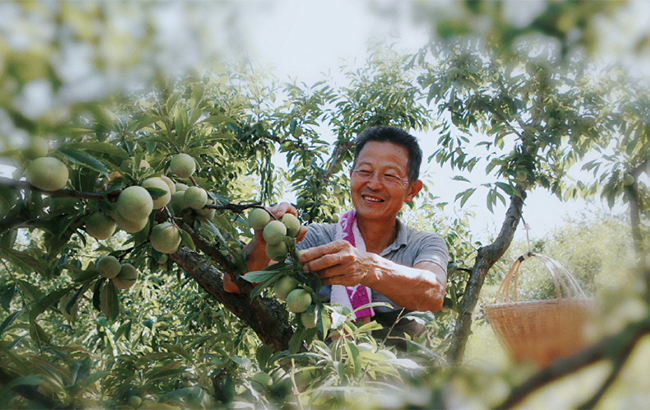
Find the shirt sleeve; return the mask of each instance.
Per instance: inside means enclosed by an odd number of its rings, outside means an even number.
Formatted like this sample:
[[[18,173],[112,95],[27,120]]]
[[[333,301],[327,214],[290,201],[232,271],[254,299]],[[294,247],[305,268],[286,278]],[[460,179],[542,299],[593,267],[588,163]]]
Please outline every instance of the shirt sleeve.
[[[307,226],[308,229],[304,239],[296,245],[297,250],[302,250],[317,246],[323,245],[333,241],[336,227],[335,225],[315,223],[313,223]]]
[[[448,248],[443,238],[437,235],[429,233],[425,235],[421,243],[418,251],[415,257],[413,265],[414,265],[420,262],[431,262],[439,265],[447,274],[448,257],[449,259]]]

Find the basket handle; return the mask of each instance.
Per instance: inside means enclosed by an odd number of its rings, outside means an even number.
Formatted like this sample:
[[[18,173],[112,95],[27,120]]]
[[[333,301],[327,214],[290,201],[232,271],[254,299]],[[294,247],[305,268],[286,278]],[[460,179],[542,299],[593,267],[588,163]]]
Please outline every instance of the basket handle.
[[[587,298],[576,279],[565,268],[552,258],[538,253],[528,252],[519,257],[514,263],[505,277],[497,293],[495,303],[508,303],[511,301],[510,290],[510,284],[513,283],[513,301],[517,303],[517,282],[519,270],[522,262],[530,257],[535,257],[543,262],[550,274],[555,286],[556,294],[558,301],[562,300],[562,295],[565,294],[568,299],[581,298]]]

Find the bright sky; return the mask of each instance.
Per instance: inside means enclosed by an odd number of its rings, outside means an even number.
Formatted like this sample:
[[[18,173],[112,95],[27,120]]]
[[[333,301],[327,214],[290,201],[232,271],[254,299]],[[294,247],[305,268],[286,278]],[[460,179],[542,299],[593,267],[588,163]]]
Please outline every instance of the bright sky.
[[[428,27],[414,23],[403,3],[391,2],[377,2],[390,12],[380,14],[371,12],[369,3],[358,1],[301,1],[282,1],[275,4],[245,3],[258,13],[243,13],[246,17],[241,22],[247,35],[243,42],[250,44],[249,53],[263,65],[271,65],[281,80],[296,79],[310,84],[322,78],[324,72],[336,77],[343,61],[353,62],[355,58],[360,62],[364,61],[368,38],[389,39],[401,49],[416,50],[428,41]],[[599,204],[587,206],[584,202],[563,203],[546,191],[540,190],[530,194],[524,210],[524,217],[531,229],[530,238],[538,237],[563,224],[567,216],[577,217],[587,209],[604,208]],[[435,164],[424,164],[422,172],[429,172],[435,180],[433,190],[441,199],[450,203],[447,212],[453,215],[454,199],[456,193],[484,182],[491,182],[481,175],[484,168],[477,166],[471,184],[452,180],[455,173],[449,169],[441,169]],[[465,206],[477,214],[471,226],[472,231],[482,240],[499,231],[505,215],[506,207],[499,204],[492,215],[485,206],[485,191],[478,190]],[[434,152],[437,135],[431,134],[418,135],[426,158]],[[521,224],[514,239],[526,239],[526,232]]]

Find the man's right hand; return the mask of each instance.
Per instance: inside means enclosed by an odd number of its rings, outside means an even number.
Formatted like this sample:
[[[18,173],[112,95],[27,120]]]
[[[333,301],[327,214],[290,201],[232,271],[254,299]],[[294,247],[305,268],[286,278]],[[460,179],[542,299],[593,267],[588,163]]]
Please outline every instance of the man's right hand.
[[[246,265],[249,272],[258,271],[268,266],[272,261],[266,254],[266,242],[263,237],[263,230],[255,230],[253,239],[246,245],[244,249],[246,253]],[[269,213],[279,220],[287,213],[297,216],[297,211],[294,206],[287,202],[282,202],[271,207],[265,208]],[[227,274],[224,278],[224,291],[231,293],[239,293],[239,289]],[[307,232],[307,226],[301,226],[300,231],[296,237],[297,243],[302,240]]]

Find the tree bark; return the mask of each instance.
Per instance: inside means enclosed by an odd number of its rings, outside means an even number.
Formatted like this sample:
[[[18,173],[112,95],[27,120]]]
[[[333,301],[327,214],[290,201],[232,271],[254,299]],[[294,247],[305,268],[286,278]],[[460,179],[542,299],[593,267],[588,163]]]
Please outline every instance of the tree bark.
[[[170,258],[201,286],[204,290],[251,327],[265,344],[272,345],[276,351],[287,350],[293,331],[289,324],[287,314],[282,305],[275,299],[256,297],[251,301],[248,295],[250,291],[250,285],[248,285],[248,291],[237,294],[225,292],[223,288],[223,273],[213,266],[200,254],[183,247],[176,254],[171,254]]]
[[[522,209],[525,197],[525,191],[518,187],[522,197],[512,196],[510,200],[510,204],[500,232],[494,242],[487,246],[479,248],[477,254],[475,262],[466,285],[464,294],[459,307],[459,315],[452,336],[452,342],[446,353],[448,363],[458,364],[462,360],[471,331],[472,317],[479,298],[480,292],[489,269],[501,258],[510,245],[522,214]]]

